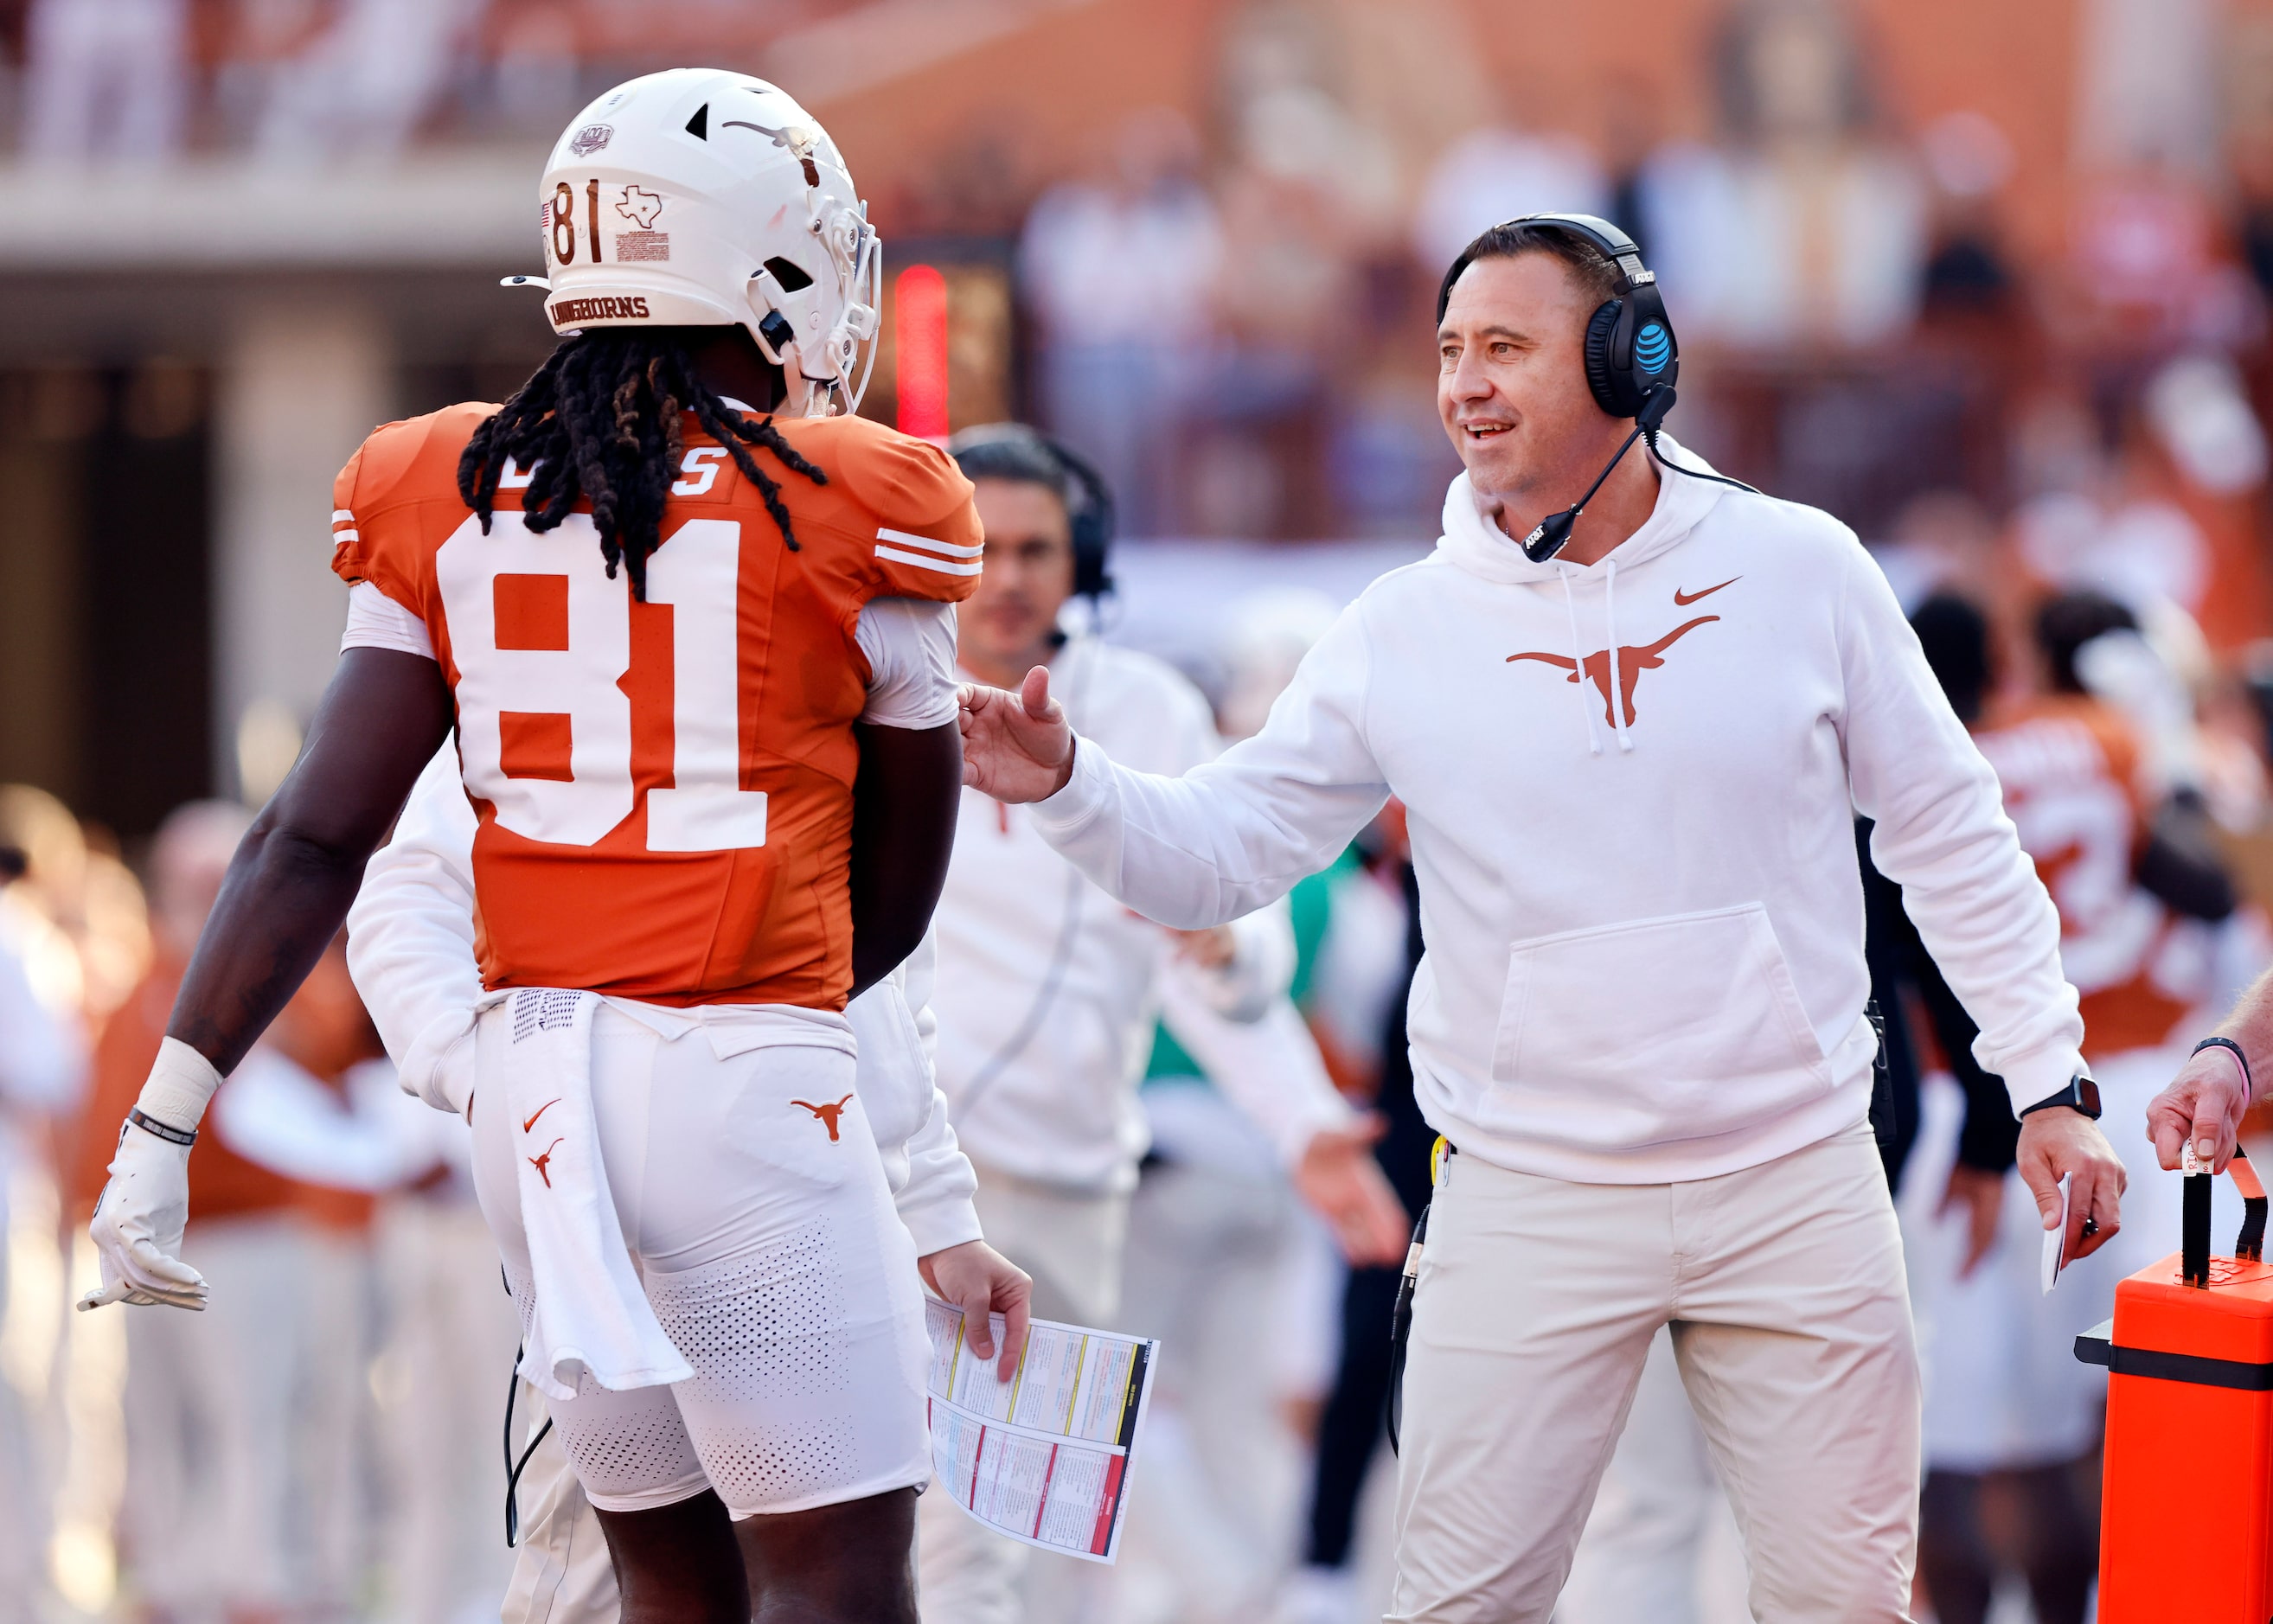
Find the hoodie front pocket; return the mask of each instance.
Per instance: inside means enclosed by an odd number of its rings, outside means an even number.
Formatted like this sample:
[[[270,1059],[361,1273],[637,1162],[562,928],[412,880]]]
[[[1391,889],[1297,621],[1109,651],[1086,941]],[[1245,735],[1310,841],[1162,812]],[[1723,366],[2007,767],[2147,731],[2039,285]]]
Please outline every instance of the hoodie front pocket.
[[[1749,905],[1570,932],[1512,945],[1495,1049],[1493,1094],[1485,1126],[1586,1144],[1632,1146],[1714,1136],[1772,1118],[1829,1086],[1828,1068],[1764,907]]]

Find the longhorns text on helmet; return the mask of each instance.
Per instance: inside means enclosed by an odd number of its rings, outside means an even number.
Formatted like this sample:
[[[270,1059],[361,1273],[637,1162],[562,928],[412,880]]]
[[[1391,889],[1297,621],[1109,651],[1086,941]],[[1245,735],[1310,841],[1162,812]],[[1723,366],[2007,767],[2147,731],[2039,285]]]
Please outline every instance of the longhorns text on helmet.
[[[560,334],[605,326],[745,326],[791,386],[787,408],[816,416],[856,409],[874,364],[881,275],[880,242],[833,140],[790,95],[764,80],[721,70],[676,69],[634,79],[599,97],[570,124],[553,149],[540,185],[540,227],[548,276],[506,278],[506,285],[546,288],[548,319]]]

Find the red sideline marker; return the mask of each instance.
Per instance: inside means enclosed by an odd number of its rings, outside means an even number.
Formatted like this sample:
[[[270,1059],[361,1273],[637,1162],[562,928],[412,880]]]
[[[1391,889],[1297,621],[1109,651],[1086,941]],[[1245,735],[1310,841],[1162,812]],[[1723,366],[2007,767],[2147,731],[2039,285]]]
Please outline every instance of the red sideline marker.
[[[949,434],[948,395],[949,379],[947,288],[942,274],[933,266],[917,263],[902,271],[895,281],[895,323],[896,426],[903,433],[942,442]]]

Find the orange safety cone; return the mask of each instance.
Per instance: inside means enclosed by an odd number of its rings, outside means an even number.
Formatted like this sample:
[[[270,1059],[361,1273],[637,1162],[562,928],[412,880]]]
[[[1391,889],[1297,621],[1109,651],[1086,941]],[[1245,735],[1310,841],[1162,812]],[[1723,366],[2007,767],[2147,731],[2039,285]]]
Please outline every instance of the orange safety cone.
[[[2185,1181],[2182,1250],[2119,1283],[2113,1320],[2076,1338],[2076,1356],[2110,1370],[2104,1471],[2098,1624],[2273,1624],[2273,1269],[2262,1261],[2268,1200],[2247,1159],[2238,1150],[2229,1170],[2245,1200],[2246,1216],[2233,1258],[2210,1255],[2210,1175],[2189,1172]]]

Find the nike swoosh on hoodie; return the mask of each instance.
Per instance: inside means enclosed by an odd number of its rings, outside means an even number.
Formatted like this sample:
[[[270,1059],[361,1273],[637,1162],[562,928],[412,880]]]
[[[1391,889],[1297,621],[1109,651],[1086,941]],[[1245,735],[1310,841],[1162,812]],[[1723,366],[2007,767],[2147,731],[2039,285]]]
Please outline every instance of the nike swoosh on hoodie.
[[[1673,599],[1677,607],[1686,607],[1741,580],[1740,576],[1692,594],[1685,594],[1677,588],[1674,591]]]

